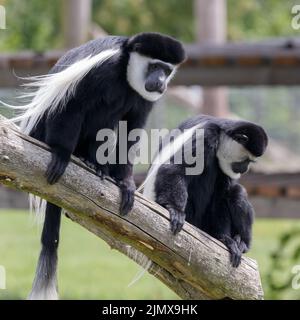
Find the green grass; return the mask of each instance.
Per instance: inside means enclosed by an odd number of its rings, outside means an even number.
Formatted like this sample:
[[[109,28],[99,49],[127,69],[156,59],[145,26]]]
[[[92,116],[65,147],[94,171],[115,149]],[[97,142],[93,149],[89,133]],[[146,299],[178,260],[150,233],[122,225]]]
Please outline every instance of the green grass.
[[[140,268],[126,257],[111,249],[102,241],[76,224],[64,218],[62,225],[59,267],[59,283],[61,298],[66,299],[172,299],[178,297],[155,278],[146,273],[137,283],[130,287],[128,285]],[[30,290],[39,249],[39,237],[41,226],[37,226],[24,212],[7,210],[0,212],[0,265],[5,266],[7,275],[7,290],[0,290],[0,299],[24,299]],[[258,260],[265,288],[265,277],[268,272],[270,264],[269,254],[276,248],[278,238],[282,233],[296,226],[300,228],[300,221],[290,220],[267,220],[257,219],[255,223],[253,245],[249,256]],[[299,298],[300,291],[292,290],[285,294],[284,298]],[[271,295],[266,288],[266,299]]]
[[[128,285],[140,269],[136,264],[126,257],[111,249],[101,240],[78,225],[64,218],[62,222],[59,268],[59,279],[60,295],[62,299],[160,299],[177,298],[177,296],[155,278],[147,274],[130,288]],[[29,292],[39,251],[39,237],[41,226],[37,226],[27,214],[15,211],[0,211],[0,265],[5,266],[7,277],[6,282],[7,290],[0,290],[0,299],[24,299]]]

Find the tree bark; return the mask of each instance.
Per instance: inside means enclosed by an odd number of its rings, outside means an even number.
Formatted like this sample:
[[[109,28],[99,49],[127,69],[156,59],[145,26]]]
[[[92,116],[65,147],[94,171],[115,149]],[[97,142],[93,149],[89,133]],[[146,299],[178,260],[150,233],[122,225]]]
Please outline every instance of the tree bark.
[[[170,231],[168,212],[157,204],[148,200],[137,192],[133,209],[125,218],[119,215],[120,194],[118,188],[112,179],[107,178],[102,181],[94,172],[77,159],[73,157],[65,173],[58,183],[54,185],[48,185],[44,176],[45,171],[50,159],[49,147],[19,132],[17,127],[8,123],[3,116],[0,120],[0,182],[10,187],[32,193],[62,207],[67,211],[70,218],[101,238],[118,250],[144,266],[147,260],[148,271],[163,282],[183,299],[263,299],[263,293],[257,263],[249,258],[243,256],[241,265],[236,269],[232,268],[229,261],[229,254],[225,246],[220,242],[194,227],[186,223],[182,231],[175,237]]]

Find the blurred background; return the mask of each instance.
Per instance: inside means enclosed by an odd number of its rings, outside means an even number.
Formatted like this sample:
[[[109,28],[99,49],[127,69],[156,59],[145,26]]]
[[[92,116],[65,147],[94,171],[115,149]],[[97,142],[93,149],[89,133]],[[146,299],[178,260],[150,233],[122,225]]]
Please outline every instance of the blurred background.
[[[265,127],[272,141],[265,156],[242,181],[248,191],[256,211],[253,242],[249,255],[259,263],[266,299],[300,299],[300,289],[292,286],[294,266],[300,265],[300,67],[300,30],[292,10],[297,1],[263,0],[238,1],[232,0],[54,0],[50,1],[34,0],[0,0],[0,5],[5,13],[0,24],[0,99],[14,103],[20,81],[16,76],[45,74],[61,55],[69,48],[80,45],[90,39],[102,37],[107,34],[128,35],[144,31],[157,31],[172,35],[185,43],[189,58],[178,73],[166,97],[156,107],[148,123],[148,128],[173,127],[189,116],[200,113],[224,117],[241,118],[256,122]],[[153,277],[146,275],[131,287],[127,286],[139,270],[138,266],[117,252],[111,251],[106,244],[80,227],[64,219],[62,229],[59,268],[59,279],[61,299],[169,299],[178,297]],[[7,290],[0,290],[0,299],[24,299],[29,292],[38,255],[41,226],[37,226],[28,213],[27,195],[12,191],[0,186],[0,265],[5,266],[7,275]],[[136,166],[136,182],[142,181],[146,167]],[[0,114],[10,117],[9,111],[0,106]]]

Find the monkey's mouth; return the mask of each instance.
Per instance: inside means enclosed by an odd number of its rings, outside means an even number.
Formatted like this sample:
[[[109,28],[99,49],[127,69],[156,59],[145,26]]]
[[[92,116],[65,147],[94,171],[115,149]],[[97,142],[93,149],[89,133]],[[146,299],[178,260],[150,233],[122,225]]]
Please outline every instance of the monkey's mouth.
[[[149,92],[156,92],[161,94],[164,93],[165,89],[165,85],[163,83],[156,81],[150,81],[145,84],[145,90]]]
[[[146,83],[145,88],[145,90],[148,92],[152,93],[155,92],[160,94],[164,93],[164,88],[163,86],[153,85],[147,85]]]

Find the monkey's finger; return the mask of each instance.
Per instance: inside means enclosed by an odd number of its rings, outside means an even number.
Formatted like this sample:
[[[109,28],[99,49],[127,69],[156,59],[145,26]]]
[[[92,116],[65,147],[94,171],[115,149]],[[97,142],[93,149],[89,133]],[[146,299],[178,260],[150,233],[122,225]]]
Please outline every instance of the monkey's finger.
[[[240,265],[241,261],[241,256],[242,256],[240,252],[231,252],[230,257],[231,263],[234,268],[236,268]]]
[[[104,178],[103,171],[101,169],[97,169],[96,172],[96,176],[97,174],[98,178],[99,176],[102,181]]]
[[[185,215],[183,214],[182,213],[170,208],[169,213],[170,211],[170,220],[171,230],[174,235],[175,235],[181,231],[185,220]]]
[[[87,160],[84,161],[84,162],[87,166],[93,170],[96,170],[96,166],[91,162]]]
[[[175,220],[174,222],[171,222],[171,230],[174,235],[178,234],[181,230],[183,226],[180,222]]]
[[[99,176],[102,181],[104,180],[107,175],[103,169],[97,169],[96,173],[97,175],[98,176]]]
[[[236,235],[235,234],[234,239],[236,242],[238,246],[239,246],[242,240],[241,241],[241,236],[240,235]]]
[[[243,241],[241,241],[239,245],[239,250],[240,248],[241,253],[246,253],[249,249],[245,242]]]

